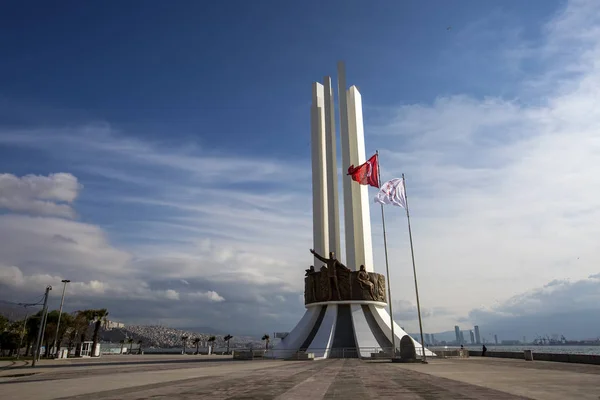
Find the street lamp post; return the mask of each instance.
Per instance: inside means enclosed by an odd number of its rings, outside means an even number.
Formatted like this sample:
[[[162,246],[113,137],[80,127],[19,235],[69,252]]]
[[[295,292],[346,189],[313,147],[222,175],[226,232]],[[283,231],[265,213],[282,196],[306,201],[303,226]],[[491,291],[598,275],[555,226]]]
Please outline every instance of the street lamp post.
[[[56,347],[55,355],[55,359],[59,357],[60,348],[56,346],[58,346],[58,339],[60,323],[63,307],[66,288],[67,283],[71,281],[67,279],[64,279],[60,282],[64,283],[63,289],[60,306],[59,309],[59,315],[56,328],[56,332],[53,347]]]

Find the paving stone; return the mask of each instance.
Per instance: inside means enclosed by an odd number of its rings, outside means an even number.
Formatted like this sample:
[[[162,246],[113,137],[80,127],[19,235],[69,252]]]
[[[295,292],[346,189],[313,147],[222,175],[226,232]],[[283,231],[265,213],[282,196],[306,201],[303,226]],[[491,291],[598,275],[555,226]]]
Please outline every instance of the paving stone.
[[[111,362],[107,359],[94,365],[64,365],[54,368],[29,369],[36,371],[35,375],[0,379],[0,395],[1,399],[38,400],[99,400],[118,399],[122,400],[261,399],[293,400],[352,399],[476,399],[497,400],[532,399],[552,400],[576,398],[597,400],[600,396],[600,366],[490,359],[457,359],[433,360],[428,364],[399,364],[386,361],[370,362],[356,359],[315,361],[309,362],[263,360],[257,361],[207,360],[184,358],[162,358],[160,362],[150,362],[150,357],[135,363]]]

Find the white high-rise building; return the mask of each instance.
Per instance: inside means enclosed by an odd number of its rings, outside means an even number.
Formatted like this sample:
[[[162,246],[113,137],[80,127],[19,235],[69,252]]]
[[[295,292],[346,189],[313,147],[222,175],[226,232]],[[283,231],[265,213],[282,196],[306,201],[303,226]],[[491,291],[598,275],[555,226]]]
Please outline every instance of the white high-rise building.
[[[461,332],[459,326],[455,326],[455,335],[457,344],[462,344],[461,337]]]

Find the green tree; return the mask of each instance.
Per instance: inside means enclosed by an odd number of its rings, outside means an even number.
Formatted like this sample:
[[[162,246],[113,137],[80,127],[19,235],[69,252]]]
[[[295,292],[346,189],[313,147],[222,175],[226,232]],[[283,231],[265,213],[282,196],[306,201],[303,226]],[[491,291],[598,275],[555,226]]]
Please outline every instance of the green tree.
[[[74,317],[67,313],[63,312],[60,318],[60,325],[57,339],[56,348],[60,349],[65,338],[74,328]]]
[[[27,338],[26,340],[27,334],[27,329],[25,324],[26,320],[18,320],[20,321],[15,321],[11,323],[8,330],[11,332],[17,333],[19,336],[19,343],[17,351],[17,355],[20,355],[20,351],[22,347],[26,344]]]
[[[37,338],[38,330],[40,326],[42,315],[42,309],[35,314],[29,317],[26,324],[26,338],[25,336],[27,352],[26,350],[26,356],[34,353],[36,349],[34,349]]]
[[[58,320],[59,312],[58,310],[48,311],[46,322],[46,326],[44,332],[44,337],[42,338],[42,342],[45,346],[45,350],[44,357],[49,357],[51,350],[50,348],[53,340],[56,333],[56,328]]]
[[[196,346],[196,350],[195,354],[198,355],[199,353],[199,344],[201,340],[201,339],[197,337],[195,338],[194,338],[192,343]]]
[[[27,327],[24,325],[26,321],[23,318],[23,320],[11,322],[5,332],[9,332],[15,334],[19,336],[19,341],[18,341],[16,350],[17,350],[16,354],[19,355],[20,352],[27,339],[26,340],[27,332]],[[2,333],[0,330],[0,334]]]
[[[270,335],[266,334],[264,336],[263,334],[262,340],[265,341],[266,350],[268,350],[270,339]]]
[[[132,354],[132,348],[134,341],[134,339],[133,338],[129,338],[128,341],[129,345],[130,343],[129,354]]]
[[[214,349],[214,343],[216,339],[216,337],[214,336],[210,336],[207,341],[210,343],[210,354],[212,354]]]
[[[142,346],[143,342],[142,340],[138,340],[137,345],[138,343],[138,354],[141,354],[142,350]]]
[[[227,344],[227,353],[229,353],[230,349],[230,341],[233,337],[233,336],[229,334],[224,337],[224,340]]]
[[[186,355],[186,348],[188,337],[189,336],[184,335],[180,337],[183,343],[183,349],[182,354]]]
[[[80,355],[81,349],[81,344],[85,341],[87,337],[87,333],[90,323],[94,317],[94,310],[80,310],[75,313],[72,324],[72,330],[70,331],[69,338],[68,347],[70,352],[74,344],[78,343],[80,344],[77,348],[76,355]]]
[[[118,342],[122,345],[121,346],[120,354],[123,354],[123,350],[125,342],[125,340],[123,339]]]
[[[64,311],[60,317],[60,324],[58,336],[56,334],[56,329],[58,325],[59,315],[59,310],[53,310],[48,313],[46,327],[43,340],[46,350],[45,356],[49,358],[52,345],[56,336],[57,340],[56,346],[59,348],[67,331],[73,328],[73,317]]]
[[[94,318],[91,320],[95,321],[94,332],[93,331],[92,355],[94,354],[93,352],[98,342],[98,337],[102,322],[105,321],[109,313],[108,313],[107,309],[96,309],[98,310],[94,310]]]
[[[5,355],[10,356],[15,353],[19,345],[20,336],[17,332],[13,332],[7,329],[0,333],[0,353],[5,353]]]
[[[0,316],[0,332],[3,332],[7,330],[10,324],[10,322],[5,316],[1,315]]]

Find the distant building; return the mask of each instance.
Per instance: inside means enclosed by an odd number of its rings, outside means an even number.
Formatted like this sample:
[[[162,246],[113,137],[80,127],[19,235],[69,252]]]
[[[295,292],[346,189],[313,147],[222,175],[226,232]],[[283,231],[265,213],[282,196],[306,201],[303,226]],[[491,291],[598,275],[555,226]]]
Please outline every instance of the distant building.
[[[459,344],[461,344],[461,334],[459,326],[454,326],[455,330],[456,342]]]
[[[434,345],[436,344],[434,334],[431,334],[431,344]]]
[[[425,342],[426,344],[430,344],[432,343],[431,340],[431,335],[427,333],[425,335]]]
[[[465,339],[464,338],[464,332],[462,331],[460,331],[460,344],[462,345],[466,343]]]
[[[104,320],[102,324],[102,328],[105,330],[109,330],[117,328],[123,328],[125,327],[124,323],[117,322],[108,320]]]
[[[473,330],[471,330],[469,331],[470,335],[470,340],[471,344],[475,344],[475,336]]]
[[[476,344],[481,344],[481,339],[480,335],[479,326],[475,325],[474,327],[475,335]]]
[[[494,335],[495,343],[497,346],[498,344],[498,338],[496,334]]]

